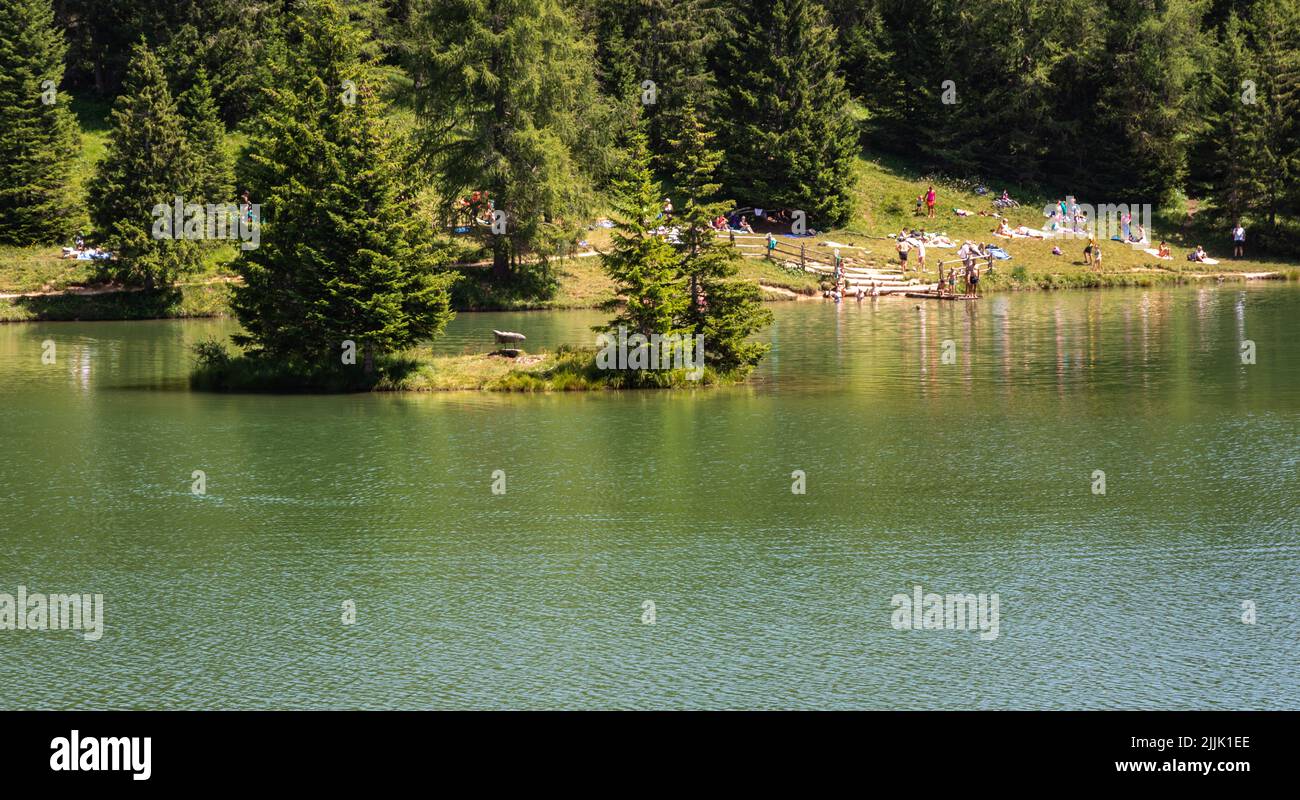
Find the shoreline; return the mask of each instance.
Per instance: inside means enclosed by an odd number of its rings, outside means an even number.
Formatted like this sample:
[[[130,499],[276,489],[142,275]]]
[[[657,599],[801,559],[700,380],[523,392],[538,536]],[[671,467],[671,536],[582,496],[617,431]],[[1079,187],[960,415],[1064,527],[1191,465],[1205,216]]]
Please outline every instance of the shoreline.
[[[79,286],[60,291],[0,292],[0,323],[75,321],[134,321],[231,317],[226,288],[239,280],[232,276],[221,276],[207,281],[176,284],[170,288],[149,290],[137,287]],[[1067,274],[1053,271],[1016,273],[1016,269],[1003,269],[985,277],[984,295],[1007,292],[1173,286],[1211,281],[1223,283],[1286,282],[1300,279],[1300,270],[1288,272],[1277,270],[1195,272],[1147,267],[1095,273]],[[483,305],[455,309],[459,313],[589,310],[599,308],[599,300],[583,303],[504,305]],[[830,301],[818,290],[797,291],[789,287],[757,280],[765,302]],[[843,300],[856,300],[853,295]]]

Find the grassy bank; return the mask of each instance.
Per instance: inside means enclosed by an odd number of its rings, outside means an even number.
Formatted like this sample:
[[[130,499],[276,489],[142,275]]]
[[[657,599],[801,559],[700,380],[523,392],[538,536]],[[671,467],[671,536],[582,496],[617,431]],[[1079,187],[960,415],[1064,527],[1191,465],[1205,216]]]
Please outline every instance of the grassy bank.
[[[659,371],[601,370],[596,365],[596,350],[562,348],[555,353],[522,354],[514,358],[499,354],[435,355],[425,347],[378,360],[370,372],[358,365],[328,367],[292,365],[249,356],[229,354],[222,345],[208,342],[197,345],[198,364],[191,376],[191,388],[208,391],[294,393],[389,391],[420,392],[466,391],[533,392],[594,391],[648,389],[686,389],[727,384],[744,380],[745,372],[721,374],[708,367],[693,381],[685,369]]]
[[[225,315],[229,309],[229,286],[226,282],[194,285],[184,285],[156,291],[118,291],[89,294],[50,294],[0,299],[0,322],[126,320],[211,317]]]
[[[1042,227],[1042,206],[1053,199],[1020,187],[991,184],[988,196],[948,183],[937,183],[938,214],[933,220],[914,214],[915,198],[932,182],[900,160],[861,158],[857,164],[855,218],[846,228],[821,233],[816,240],[865,248],[868,252],[851,251],[851,266],[892,267],[897,262],[892,241],[886,236],[904,227],[946,233],[951,239],[998,243],[1012,255],[983,280],[984,291],[1167,285],[1204,280],[1242,280],[1271,273],[1284,279],[1300,280],[1300,264],[1253,253],[1251,258],[1234,262],[1222,248],[1225,235],[1198,241],[1201,234],[1178,207],[1156,210],[1151,240],[1168,240],[1176,258],[1166,262],[1117,242],[1103,243],[1105,269],[1096,273],[1082,261],[1083,241],[1059,241],[1064,255],[1052,256],[1053,241],[997,239],[991,234],[997,220],[990,216],[955,216],[953,208],[992,212],[991,196],[1006,187],[1023,205],[1007,213],[1012,226]],[[0,321],[134,319],[228,315],[228,287],[212,284],[234,277],[230,265],[237,252],[233,246],[212,248],[200,274],[186,275],[183,286],[160,292],[114,292],[96,283],[92,262],[61,259],[59,246],[0,247]],[[458,311],[594,308],[614,297],[614,287],[589,249],[586,255],[553,261],[548,275],[502,286],[492,281],[489,267],[465,266],[452,298]],[[749,256],[741,261],[740,276],[760,285],[769,301],[819,297],[822,278]],[[108,103],[75,100],[73,106],[81,126],[82,153],[76,164],[74,181],[83,191],[106,147]],[[1185,261],[1184,254],[1200,243],[1221,262],[1212,266]],[[599,250],[609,244],[609,230],[593,224],[586,234],[588,248]],[[472,244],[458,239],[452,243],[459,260],[483,256]],[[929,247],[928,261],[955,258],[955,251]],[[227,144],[234,151],[239,136],[230,134]],[[933,271],[921,277],[932,281]]]

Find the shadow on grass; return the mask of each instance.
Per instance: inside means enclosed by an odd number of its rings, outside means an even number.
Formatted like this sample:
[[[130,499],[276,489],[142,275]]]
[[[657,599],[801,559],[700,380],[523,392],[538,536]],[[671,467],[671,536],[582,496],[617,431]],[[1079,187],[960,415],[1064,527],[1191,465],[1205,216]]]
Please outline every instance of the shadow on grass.
[[[59,321],[135,320],[154,319],[177,316],[184,296],[179,288],[172,287],[150,291],[120,291],[89,295],[67,294],[21,297],[12,300],[16,306],[31,315],[34,320]]]
[[[554,269],[537,265],[527,265],[503,281],[495,277],[490,268],[465,268],[460,270],[462,276],[452,287],[452,305],[456,310],[469,311],[504,310],[520,310],[545,307],[546,302],[555,298],[559,285]]]

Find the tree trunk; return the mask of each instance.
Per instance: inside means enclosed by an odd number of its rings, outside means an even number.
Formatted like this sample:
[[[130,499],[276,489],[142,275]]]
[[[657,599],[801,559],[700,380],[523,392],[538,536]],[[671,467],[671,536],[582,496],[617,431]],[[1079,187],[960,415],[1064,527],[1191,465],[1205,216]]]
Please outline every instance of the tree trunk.
[[[493,242],[493,277],[499,281],[507,279],[510,274],[510,263],[508,242],[505,235],[497,235]]]

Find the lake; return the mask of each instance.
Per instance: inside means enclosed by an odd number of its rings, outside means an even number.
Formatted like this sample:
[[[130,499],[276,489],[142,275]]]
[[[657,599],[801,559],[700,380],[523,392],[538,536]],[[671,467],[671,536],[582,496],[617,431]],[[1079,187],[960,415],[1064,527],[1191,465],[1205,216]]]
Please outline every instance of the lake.
[[[0,708],[1300,708],[1300,286],[1241,285],[997,295],[972,303],[891,300],[776,304],[771,353],[747,385],[713,390],[527,396],[472,393],[309,397],[199,394],[186,389],[191,343],[235,330],[230,320],[0,325],[0,591],[103,594],[103,636],[94,642],[71,630],[0,630]],[[491,328],[524,331],[528,350],[594,341],[597,312],[461,314],[437,346],[448,353],[491,349]],[[895,600],[920,585],[925,593],[998,595],[996,637],[972,629],[896,629]]]

